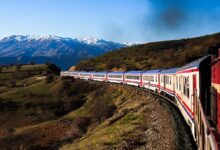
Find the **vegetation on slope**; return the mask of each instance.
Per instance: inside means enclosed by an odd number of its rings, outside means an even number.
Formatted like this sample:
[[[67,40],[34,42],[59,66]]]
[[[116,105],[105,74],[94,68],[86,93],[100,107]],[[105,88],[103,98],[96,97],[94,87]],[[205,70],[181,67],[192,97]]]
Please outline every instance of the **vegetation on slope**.
[[[216,33],[218,34],[209,35],[195,38],[178,40],[166,41],[149,43],[120,49],[117,51],[109,52],[101,56],[92,59],[81,61],[76,67],[77,70],[88,70],[86,71],[94,70],[98,71],[105,70],[120,70],[124,71],[129,70],[143,70],[163,68],[169,68],[181,66],[194,60],[207,54],[207,50],[209,46],[216,45],[220,40],[220,33]]]
[[[193,144],[190,140],[190,135],[180,128],[172,114],[178,114],[170,111],[171,109],[158,99],[153,98],[148,95],[143,96],[138,94],[132,88],[125,87],[122,85],[111,85],[107,83],[85,81],[81,80],[76,80],[70,77],[62,77],[46,75],[39,72],[36,72],[31,69],[34,72],[22,78],[16,78],[14,86],[7,86],[10,79],[15,72],[17,76],[24,71],[6,71],[0,74],[0,80],[3,81],[5,90],[1,90],[0,95],[0,141],[1,149],[5,150],[24,149],[72,149],[134,149],[138,148],[147,149],[176,149],[183,144],[182,149],[193,149]],[[187,139],[181,143],[182,138]],[[182,130],[184,133],[177,133]],[[181,123],[181,128],[185,126]]]

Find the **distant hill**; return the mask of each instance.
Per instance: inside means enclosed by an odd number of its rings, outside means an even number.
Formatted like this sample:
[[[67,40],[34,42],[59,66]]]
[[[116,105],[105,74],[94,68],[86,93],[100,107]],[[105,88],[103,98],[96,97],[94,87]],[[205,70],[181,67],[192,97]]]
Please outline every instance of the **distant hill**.
[[[123,48],[117,51],[109,52],[103,55],[89,60],[81,61],[76,67],[77,70],[98,70],[96,71],[105,70],[142,70],[162,68],[168,68],[181,66],[207,54],[207,50],[209,46],[215,45],[220,42],[220,33],[215,33],[217,34],[208,35],[200,37],[194,38],[167,41],[155,42]]]
[[[53,63],[60,67],[62,69],[66,69],[82,60],[82,59],[86,59],[101,55],[109,51],[118,49],[124,47],[129,46],[129,45],[117,43],[100,39],[94,38],[76,38],[74,39],[70,38],[66,38],[55,36],[31,36],[15,35],[13,36],[7,37],[0,40],[0,65],[10,64],[15,63],[27,63],[32,62],[39,63],[43,64],[48,62]]]

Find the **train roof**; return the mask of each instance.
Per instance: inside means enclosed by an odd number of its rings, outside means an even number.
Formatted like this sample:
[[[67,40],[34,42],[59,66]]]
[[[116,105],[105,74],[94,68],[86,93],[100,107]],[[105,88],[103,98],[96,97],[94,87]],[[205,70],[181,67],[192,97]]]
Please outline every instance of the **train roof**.
[[[79,73],[81,71],[67,71],[70,73]]]
[[[94,72],[81,71],[82,72],[78,72],[78,73],[83,74],[90,74]]]
[[[209,56],[210,55],[206,56],[205,56],[194,61],[185,65],[184,66],[179,68],[177,71],[177,72],[192,68],[199,68],[199,67],[201,63],[202,62],[208,58]]]
[[[125,74],[134,74],[138,75],[143,73],[145,71],[127,71],[129,72],[125,72]]]
[[[144,74],[158,74],[163,70],[159,69],[156,69],[158,70],[149,70],[142,73]]]
[[[108,72],[108,74],[114,74],[112,75],[116,74],[115,75],[119,74],[123,74],[125,73],[121,71],[117,71],[115,72]]]
[[[177,72],[178,68],[171,68],[169,69],[165,69],[161,71],[161,74],[175,74]]]
[[[100,72],[93,72],[93,74],[106,74],[107,72],[108,71],[104,71]]]

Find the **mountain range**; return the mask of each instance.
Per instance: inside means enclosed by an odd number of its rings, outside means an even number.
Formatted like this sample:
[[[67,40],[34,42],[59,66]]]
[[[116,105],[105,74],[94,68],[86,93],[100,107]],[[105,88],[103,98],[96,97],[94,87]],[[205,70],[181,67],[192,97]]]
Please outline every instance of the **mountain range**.
[[[13,35],[0,40],[0,65],[14,64],[19,63],[28,63],[32,62],[39,63],[47,63],[45,62],[55,63],[59,67],[64,70],[69,68],[77,63],[81,60],[91,58],[105,53],[114,50],[132,45],[131,43],[123,44],[96,38],[67,38],[56,36],[48,35],[50,36],[36,36],[26,35],[28,36],[20,35]]]

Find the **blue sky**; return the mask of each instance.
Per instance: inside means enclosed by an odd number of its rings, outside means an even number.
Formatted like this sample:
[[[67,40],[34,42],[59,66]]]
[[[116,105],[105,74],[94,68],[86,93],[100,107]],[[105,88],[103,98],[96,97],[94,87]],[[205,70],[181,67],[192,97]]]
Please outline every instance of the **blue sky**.
[[[56,35],[66,37],[96,37],[119,42],[144,42],[164,40],[184,38],[191,37],[218,32],[220,31],[220,0],[0,0],[0,38],[12,35]]]

